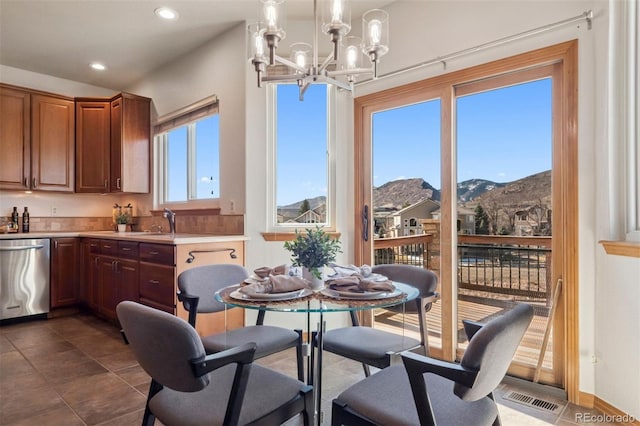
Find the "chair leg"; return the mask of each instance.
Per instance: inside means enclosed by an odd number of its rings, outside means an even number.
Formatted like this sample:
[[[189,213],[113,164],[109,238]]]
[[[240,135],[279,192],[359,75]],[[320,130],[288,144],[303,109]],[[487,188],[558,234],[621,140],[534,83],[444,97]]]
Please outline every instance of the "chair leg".
[[[317,331],[312,331],[311,335],[310,346],[311,344],[310,364],[310,368],[307,373],[307,382],[309,385],[313,385],[314,377],[314,373],[313,375],[314,368],[315,352],[317,335]]]
[[[155,423],[155,415],[150,411],[149,407],[149,403],[150,399],[163,389],[163,386],[159,383],[152,379],[150,385],[146,403],[145,405],[145,409],[143,417],[142,426],[153,426]]]
[[[498,411],[496,415],[496,417],[493,423],[492,422],[492,426],[501,426],[501,423],[499,411]],[[489,398],[495,402],[495,398],[493,392],[490,392],[488,395]]]
[[[298,333],[298,340],[296,348],[297,371],[298,379],[299,381],[304,382],[304,364],[303,349],[302,344],[303,346],[302,329],[295,329],[296,333]]]
[[[369,377],[370,375],[370,367],[366,364],[362,363],[363,368],[365,376],[365,377]]]

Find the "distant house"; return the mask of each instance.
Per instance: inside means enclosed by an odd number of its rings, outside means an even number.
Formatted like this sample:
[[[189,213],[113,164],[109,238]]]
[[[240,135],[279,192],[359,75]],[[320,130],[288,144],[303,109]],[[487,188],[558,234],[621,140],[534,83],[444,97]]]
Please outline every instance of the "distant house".
[[[459,234],[471,235],[475,234],[475,211],[471,209],[465,207],[457,206],[457,229]],[[432,213],[433,220],[434,219],[440,220],[441,214],[440,208]]]
[[[432,213],[440,209],[440,203],[431,199],[425,199],[414,204],[397,211],[389,215],[389,217],[392,223],[391,227],[388,231],[389,237],[397,237],[423,234],[424,232],[420,220],[425,219],[432,218]]]

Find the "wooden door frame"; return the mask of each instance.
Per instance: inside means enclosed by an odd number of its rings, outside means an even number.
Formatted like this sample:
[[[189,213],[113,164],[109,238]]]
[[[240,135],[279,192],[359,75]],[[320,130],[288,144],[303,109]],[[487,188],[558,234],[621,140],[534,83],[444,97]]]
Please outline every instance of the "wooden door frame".
[[[554,243],[562,252],[555,263],[553,283],[560,277],[563,281],[563,302],[558,308],[557,317],[564,318],[562,322],[565,341],[563,379],[569,402],[579,403],[579,332],[578,277],[578,137],[577,124],[578,102],[578,44],[577,39],[514,56],[359,97],[354,100],[354,192],[355,196],[354,221],[354,259],[357,264],[372,264],[373,242],[371,237],[365,242],[362,224],[363,205],[369,206],[368,235],[373,235],[372,178],[371,116],[374,112],[429,99],[425,94],[440,91],[441,104],[450,107],[442,108],[441,147],[442,180],[443,196],[441,203],[441,236],[452,235],[451,239],[441,238],[441,282],[453,282],[456,273],[453,261],[456,247],[454,206],[450,194],[455,194],[455,167],[452,162],[455,155],[451,114],[455,88],[471,82],[543,66],[554,65],[554,84],[561,85],[553,94],[554,112],[562,116],[554,128],[553,168],[559,172],[559,179],[554,179],[552,191],[554,199],[560,202],[559,210],[563,212],[559,221],[554,217]],[[453,286],[441,287],[441,299],[443,314],[447,314],[456,319]],[[442,348],[442,358],[454,360],[455,352],[452,345]],[[454,336],[453,324],[442,323],[443,335]]]

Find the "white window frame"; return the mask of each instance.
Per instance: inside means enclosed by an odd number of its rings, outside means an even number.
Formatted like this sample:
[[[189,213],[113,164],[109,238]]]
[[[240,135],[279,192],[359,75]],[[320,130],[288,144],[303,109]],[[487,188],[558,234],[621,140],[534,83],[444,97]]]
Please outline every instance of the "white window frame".
[[[277,216],[277,88],[278,84],[269,84],[267,88],[267,169],[266,226],[267,232],[294,232],[318,226],[326,231],[336,231],[335,220],[336,215],[335,205],[336,193],[335,189],[336,173],[335,160],[336,124],[335,120],[336,110],[336,86],[327,85],[327,145],[327,183],[326,206],[326,223],[321,224],[313,223],[277,223]]]
[[[203,119],[219,114],[217,97],[214,95],[174,112],[161,117],[157,120],[153,146],[154,156],[154,208],[220,208],[220,193],[222,189],[222,176],[219,174],[219,193],[217,197],[202,199],[197,199],[196,188],[196,123]],[[181,201],[166,201],[168,189],[167,175],[168,157],[168,132],[181,127],[187,127],[187,200]]]
[[[640,109],[638,97],[640,96],[640,63],[640,56],[638,52],[640,45],[640,9],[636,1],[611,2],[610,35],[610,59],[609,72],[610,76],[609,109],[609,140],[613,146],[612,151],[613,157],[610,165],[614,178],[621,193],[620,202],[614,201],[620,210],[619,218],[624,228],[612,230],[616,234],[624,233],[625,240],[640,242],[640,128],[637,119]],[[621,168],[617,168],[616,164],[624,164]]]

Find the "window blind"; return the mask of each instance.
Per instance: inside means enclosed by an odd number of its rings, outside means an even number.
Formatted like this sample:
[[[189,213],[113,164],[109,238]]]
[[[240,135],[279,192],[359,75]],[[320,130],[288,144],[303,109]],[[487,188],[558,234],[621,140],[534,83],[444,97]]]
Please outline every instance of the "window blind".
[[[161,133],[167,132],[173,129],[187,124],[208,116],[218,113],[218,99],[216,95],[213,95],[173,112],[160,117],[156,121],[154,128],[154,134],[157,135]]]

